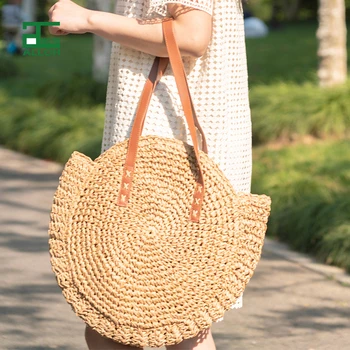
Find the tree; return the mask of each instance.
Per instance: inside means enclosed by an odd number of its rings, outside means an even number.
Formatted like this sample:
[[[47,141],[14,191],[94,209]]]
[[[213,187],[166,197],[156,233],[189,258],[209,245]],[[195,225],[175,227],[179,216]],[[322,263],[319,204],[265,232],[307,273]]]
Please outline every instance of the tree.
[[[22,10],[24,14],[25,20],[25,21],[29,21],[31,22],[36,21],[37,17],[37,1],[35,0],[23,0],[22,3]]]
[[[109,68],[109,62],[111,50],[111,43],[110,41],[96,35],[94,35],[93,42],[93,68],[92,68],[94,80],[103,83],[107,81]],[[113,5],[114,1],[108,0],[88,0],[88,7],[92,9],[102,11],[109,12],[113,11]]]
[[[297,18],[301,3],[301,0],[284,0],[283,3],[283,9],[285,14],[285,18],[289,21],[296,20]]]
[[[319,0],[319,8],[318,12],[319,20],[319,27],[317,31],[317,37],[319,41],[318,55],[319,59],[318,77],[320,86],[325,87],[329,87],[341,84],[345,82],[347,78],[347,62],[346,37],[345,4],[345,0]]]

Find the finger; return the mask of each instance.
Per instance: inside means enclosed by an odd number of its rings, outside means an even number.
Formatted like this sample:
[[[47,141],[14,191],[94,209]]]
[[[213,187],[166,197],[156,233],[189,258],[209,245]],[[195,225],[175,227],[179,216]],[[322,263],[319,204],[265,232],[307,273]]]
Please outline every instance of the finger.
[[[56,4],[55,4],[52,6],[51,7],[48,12],[49,17],[51,18],[52,16],[52,14],[56,6]]]
[[[61,35],[58,33],[62,30],[57,26],[49,26],[49,30],[50,34],[55,35]]]
[[[62,31],[64,30],[59,30],[57,35],[68,35],[69,33],[70,32]]]
[[[53,35],[55,35],[55,31],[51,28],[53,27],[49,27],[49,29],[48,29],[50,34]]]

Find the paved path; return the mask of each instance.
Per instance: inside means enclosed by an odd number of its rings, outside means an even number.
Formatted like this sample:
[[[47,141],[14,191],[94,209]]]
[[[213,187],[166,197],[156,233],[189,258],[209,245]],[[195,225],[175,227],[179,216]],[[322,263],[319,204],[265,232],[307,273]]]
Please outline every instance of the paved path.
[[[47,239],[47,229],[52,198],[61,169],[57,164],[31,158],[0,148],[0,274],[1,278],[0,291],[0,350],[44,350],[48,349],[71,350],[87,350],[83,337],[84,325],[83,321],[77,318],[62,296],[50,267]],[[296,261],[285,260],[279,251],[273,251],[271,242],[267,242],[262,259],[253,278],[245,292],[243,309],[226,312],[225,321],[213,325],[213,331],[218,350],[248,350],[252,349],[281,350],[288,349],[299,350],[331,350],[350,349],[350,289]]]

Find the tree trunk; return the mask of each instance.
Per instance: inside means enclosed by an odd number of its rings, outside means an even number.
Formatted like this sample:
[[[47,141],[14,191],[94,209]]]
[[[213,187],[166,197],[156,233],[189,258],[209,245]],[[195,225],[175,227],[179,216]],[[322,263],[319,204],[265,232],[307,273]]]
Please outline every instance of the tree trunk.
[[[32,22],[36,21],[36,0],[23,0],[22,5],[22,10],[25,15],[25,20],[28,21]]]
[[[25,22],[33,22],[37,20],[37,1],[35,0],[23,0],[21,7],[23,14],[23,18]],[[27,27],[26,31],[22,29],[22,33],[32,33],[35,31],[34,27]]]
[[[301,2],[300,0],[284,0],[283,3],[283,8],[285,17],[288,21],[292,21],[297,19],[298,14]]]
[[[280,20],[279,15],[282,9],[282,5],[280,0],[272,0],[272,12],[271,16],[270,25],[272,28],[276,28],[280,27]]]
[[[341,84],[345,82],[347,77],[347,62],[346,39],[345,4],[345,0],[319,0],[319,27],[317,31],[317,37],[319,41],[318,55],[319,59],[319,66],[318,71],[319,85],[323,87],[329,87]]]
[[[96,35],[94,35],[93,42],[93,65],[92,69],[93,75],[93,80],[104,83],[108,80],[109,65],[109,61],[111,52],[111,43],[110,41]],[[89,0],[89,8],[96,10],[108,12],[114,11],[112,5],[113,1],[109,0]]]

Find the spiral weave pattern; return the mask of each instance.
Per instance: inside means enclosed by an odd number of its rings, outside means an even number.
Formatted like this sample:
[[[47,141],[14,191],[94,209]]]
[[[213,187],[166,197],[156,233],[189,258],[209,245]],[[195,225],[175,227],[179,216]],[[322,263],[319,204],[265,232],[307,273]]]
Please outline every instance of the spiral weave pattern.
[[[200,151],[206,186],[202,211],[199,224],[188,220],[197,172],[193,147],[179,140],[162,138],[157,136],[141,136],[130,200],[128,207],[121,207],[116,204],[128,144],[127,140],[113,146],[94,161],[79,152],[74,152],[65,167],[55,194],[50,218],[49,241],[52,269],[66,299],[76,314],[100,334],[123,344],[156,347],[178,343],[197,334],[223,315],[241,294],[251,277],[260,257],[270,209],[270,200],[268,196],[234,192],[232,187],[219,168],[204,152]]]

